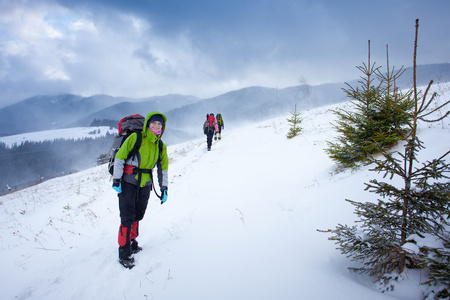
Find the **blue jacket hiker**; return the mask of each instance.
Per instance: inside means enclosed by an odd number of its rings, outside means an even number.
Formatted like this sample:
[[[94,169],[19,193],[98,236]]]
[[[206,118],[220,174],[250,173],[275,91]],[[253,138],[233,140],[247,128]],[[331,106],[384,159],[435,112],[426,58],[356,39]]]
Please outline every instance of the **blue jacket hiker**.
[[[119,261],[124,266],[131,269],[134,265],[134,259],[131,255],[142,250],[136,239],[139,234],[139,223],[143,218],[146,210],[151,189],[154,184],[152,176],[152,169],[157,166],[158,179],[161,192],[161,204],[167,200],[168,175],[168,162],[167,147],[161,140],[166,124],[166,116],[157,112],[150,112],[145,119],[141,136],[136,133],[132,133],[125,141],[116,154],[114,163],[113,180],[113,188],[118,192],[120,216],[121,223],[119,229],[118,239],[119,247]],[[139,151],[131,157],[128,156],[140,137],[141,141]]]

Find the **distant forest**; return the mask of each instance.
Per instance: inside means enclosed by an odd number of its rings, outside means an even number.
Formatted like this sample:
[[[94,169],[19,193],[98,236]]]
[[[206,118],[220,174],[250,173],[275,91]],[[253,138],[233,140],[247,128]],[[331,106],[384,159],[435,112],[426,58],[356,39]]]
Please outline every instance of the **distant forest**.
[[[119,122],[118,120],[104,119],[101,120],[95,119],[91,122],[90,126],[92,127],[103,126],[109,126],[113,128],[118,128],[118,124]]]
[[[97,158],[103,154],[107,154],[114,138],[114,134],[109,134],[100,138],[87,138],[79,140],[71,139],[57,139],[52,141],[34,142],[25,142],[17,146],[11,148],[7,147],[4,143],[0,143],[0,162],[2,173],[0,177],[0,190],[6,190],[7,186],[11,187],[33,181],[35,181],[42,177],[52,177],[77,172],[97,165]]]

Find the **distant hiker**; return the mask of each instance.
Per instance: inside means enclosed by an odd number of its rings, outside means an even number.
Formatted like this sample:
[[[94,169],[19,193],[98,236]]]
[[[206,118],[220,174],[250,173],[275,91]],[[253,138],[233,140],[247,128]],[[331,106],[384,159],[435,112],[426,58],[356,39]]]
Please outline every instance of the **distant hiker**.
[[[204,133],[207,137],[207,148],[209,152],[211,149],[212,143],[212,139],[214,135],[215,132],[219,130],[218,129],[216,118],[215,118],[213,113],[206,115],[206,120],[203,126]]]
[[[217,139],[221,140],[221,132],[224,128],[224,122],[222,117],[220,113],[216,115],[217,125],[218,123],[218,131],[215,132],[215,136],[214,139],[217,140]]]
[[[130,269],[134,267],[134,259],[131,255],[142,250],[138,245],[136,239],[139,234],[139,221],[143,219],[146,210],[151,189],[154,184],[152,177],[152,169],[157,166],[158,179],[161,192],[161,205],[167,200],[168,176],[168,163],[167,146],[160,140],[164,132],[167,118],[159,112],[149,112],[145,119],[142,134],[133,132],[125,141],[118,151],[114,161],[113,182],[113,189],[118,191],[120,216],[121,222],[119,229],[118,239],[119,247],[119,262],[125,267]],[[139,150],[136,154],[129,157],[130,152],[140,140]]]

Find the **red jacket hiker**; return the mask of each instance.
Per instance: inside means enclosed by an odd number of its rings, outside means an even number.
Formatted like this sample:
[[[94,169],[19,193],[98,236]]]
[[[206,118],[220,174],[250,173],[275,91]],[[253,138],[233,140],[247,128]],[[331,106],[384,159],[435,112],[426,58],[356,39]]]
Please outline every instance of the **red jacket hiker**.
[[[211,150],[212,140],[213,137],[215,132],[218,131],[218,126],[217,121],[213,113],[210,114],[205,117],[207,118],[203,126],[204,133],[207,137],[207,147],[208,151]]]

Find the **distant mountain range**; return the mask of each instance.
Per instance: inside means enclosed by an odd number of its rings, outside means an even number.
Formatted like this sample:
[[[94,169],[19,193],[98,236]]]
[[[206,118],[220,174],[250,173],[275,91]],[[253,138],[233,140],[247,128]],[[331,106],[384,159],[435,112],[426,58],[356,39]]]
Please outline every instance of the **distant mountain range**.
[[[0,136],[12,135],[27,132],[84,126],[89,126],[94,119],[100,120],[105,119],[119,120],[124,116],[137,113],[144,115],[151,111],[160,111],[168,117],[168,123],[164,139],[169,144],[183,141],[189,139],[202,136],[202,126],[207,113],[221,113],[225,122],[225,128],[233,127],[246,122],[258,121],[293,111],[295,104],[299,111],[321,106],[342,102],[347,100],[342,88],[346,87],[344,83],[332,83],[313,86],[309,85],[302,85],[280,89],[263,87],[249,87],[223,94],[212,98],[202,99],[187,95],[169,95],[138,99],[122,97],[114,97],[106,95],[96,95],[89,97],[83,97],[71,94],[66,94],[54,96],[36,96],[7,107],[0,109]],[[417,67],[418,86],[427,85],[431,79],[436,83],[450,81],[450,63],[423,65]],[[404,75],[396,82],[400,88],[411,88],[413,79],[412,68],[406,68]],[[346,82],[354,87],[358,86],[357,80]]]

